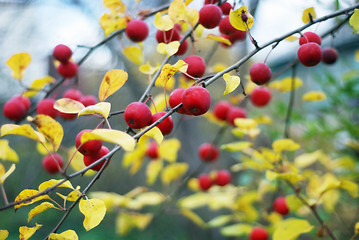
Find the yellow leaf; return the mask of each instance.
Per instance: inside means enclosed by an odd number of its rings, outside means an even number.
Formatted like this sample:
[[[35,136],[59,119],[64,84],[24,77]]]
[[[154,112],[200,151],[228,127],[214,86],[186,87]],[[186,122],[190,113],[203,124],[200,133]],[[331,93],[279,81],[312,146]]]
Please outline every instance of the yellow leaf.
[[[356,235],[359,235],[359,223],[358,221],[355,225],[354,230]]]
[[[170,78],[178,71],[180,71],[184,72],[187,70],[188,64],[187,64],[182,60],[178,60],[175,65],[165,64],[163,67],[159,76],[160,81],[165,85]]]
[[[15,198],[15,202],[21,201],[22,200],[33,196],[39,193],[41,191],[30,189],[26,189],[22,191],[21,191],[19,195]],[[50,198],[47,194],[36,197],[32,199],[16,205],[14,207],[15,211],[16,210],[21,207],[25,205],[28,205],[33,203],[44,199],[49,199],[50,201]]]
[[[228,73],[227,73],[223,75],[223,79],[225,80],[226,84],[226,88],[224,92],[224,96],[228,94],[229,93],[233,92],[239,85],[241,80],[240,80],[239,76],[232,76]]]
[[[144,158],[145,154],[146,154],[147,146],[146,141],[144,144],[141,140],[143,138],[140,138],[140,140],[138,143],[134,151],[130,152],[125,152],[122,163],[124,167],[128,167],[136,161],[136,160]]]
[[[4,139],[1,139],[0,142],[0,159],[5,160],[11,161],[17,163],[18,163],[19,159],[17,154],[9,145],[9,144],[8,140]]]
[[[185,197],[179,200],[178,203],[179,207],[189,209],[193,209],[202,207],[206,205],[207,205],[210,200],[208,193],[204,192],[199,192]],[[196,180],[198,181],[197,178]]]
[[[109,70],[105,75],[102,81],[100,86],[98,95],[101,102],[105,101],[106,99],[121,88],[127,80],[128,78],[128,73],[122,70]]]
[[[221,234],[227,237],[238,237],[244,235],[249,235],[252,229],[252,226],[248,224],[244,224],[238,223],[240,224],[236,224],[224,227],[220,229]]]
[[[164,140],[160,145],[159,143],[159,156],[162,158],[171,162],[175,162],[177,159],[177,154],[179,150],[181,147],[181,143],[178,139],[174,138]]]
[[[349,194],[354,198],[358,197],[358,184],[354,182],[347,180],[342,180],[340,184],[340,188],[345,190],[348,191]]]
[[[217,73],[222,71],[226,69],[227,67],[225,64],[217,63],[215,64],[214,64],[213,68],[214,72],[215,72]]]
[[[159,11],[155,16],[154,24],[156,28],[162,31],[166,31],[171,30],[174,26],[174,24],[170,17],[167,15],[162,15]]]
[[[130,46],[123,49],[123,53],[126,57],[129,60],[133,63],[137,64],[138,65],[143,64],[144,60],[142,49],[136,46]]]
[[[184,175],[188,169],[188,167],[189,167],[187,163],[172,163],[164,168],[162,172],[162,182],[167,185],[171,183],[173,181],[178,179]]]
[[[270,180],[281,179],[287,180],[294,184],[302,180],[304,178],[298,174],[290,172],[288,173],[278,173],[268,170],[266,172],[266,178]]]
[[[150,137],[154,139],[159,145],[162,143],[163,139],[164,138],[162,133],[159,129],[158,127],[154,127],[144,134],[144,136]],[[143,138],[142,136],[141,138]]]
[[[77,240],[79,239],[75,231],[73,230],[68,230],[63,232],[58,234],[59,233],[51,233],[48,239],[49,240]]]
[[[295,158],[294,162],[297,167],[300,168],[304,168],[309,166],[313,164],[322,156],[322,152],[321,150],[317,150],[317,151],[310,153],[304,153]]]
[[[151,185],[156,181],[157,177],[161,171],[163,167],[163,161],[158,160],[154,160],[154,161],[149,162],[146,169],[147,183],[147,184]]]
[[[49,149],[51,149],[52,145],[47,141],[46,141],[42,143],[37,143],[36,146],[37,151],[41,154],[44,155],[48,155],[49,153]]]
[[[0,240],[4,240],[9,236],[9,232],[6,230],[0,230]]]
[[[72,99],[66,98],[62,98],[57,100],[56,101],[54,104],[54,108],[61,112],[65,113],[69,113],[76,114],[85,108],[85,106],[80,102]]]
[[[270,88],[275,89],[281,92],[287,92],[292,90],[292,79],[291,77],[287,77],[281,80],[275,81],[270,82],[268,86]],[[294,77],[294,84],[293,89],[296,89],[302,86],[303,84],[302,80],[301,79],[296,77],[295,79]]]
[[[241,142],[237,142],[225,144],[221,145],[221,149],[224,150],[232,152],[239,152],[252,146],[252,142],[240,141]]]
[[[1,137],[2,137],[6,135],[19,135],[27,137],[41,143],[44,142],[45,142],[45,137],[40,133],[36,131],[28,124],[21,125],[11,124],[5,124],[1,126]]]
[[[198,226],[202,227],[203,228],[207,227],[207,225],[197,214],[192,211],[188,209],[182,209],[180,210],[180,214],[181,214],[189,219]]]
[[[139,69],[141,72],[147,75],[152,75],[159,69],[160,65],[161,64],[157,64],[157,66],[156,67],[152,67],[148,62],[145,64],[140,66]]]
[[[275,152],[279,152],[279,153],[285,150],[288,151],[294,151],[300,148],[300,145],[292,140],[293,139],[279,139],[272,143],[272,147]]]
[[[6,63],[11,69],[12,71],[12,76],[16,79],[21,81],[24,75],[24,72],[27,67],[30,63],[31,62],[31,58],[30,54],[29,54],[25,52],[21,53],[15,54],[8,59]]]
[[[188,8],[182,0],[173,0],[168,9],[168,15],[173,22],[174,23],[178,23],[182,20],[190,23],[192,27],[197,23],[199,18],[199,14],[197,10]]]
[[[218,42],[224,43],[229,46],[233,45],[232,44],[229,40],[221,36],[213,35],[215,34],[208,34],[206,38],[209,39],[214,40]]]
[[[288,207],[290,210],[291,211],[296,211],[302,207],[303,206],[303,202],[295,195],[294,194],[286,196],[286,200],[285,201],[288,206]]]
[[[255,120],[254,119],[246,118],[238,118],[234,120],[234,122],[235,126],[241,129],[249,130],[257,128],[257,124]]]
[[[115,11],[119,13],[124,14],[126,11],[126,5],[120,0],[103,0],[103,2],[104,6],[108,8],[113,11]]]
[[[2,174],[0,170],[0,183],[3,184],[7,177],[11,175],[14,171],[16,169],[15,164],[12,164],[8,171],[7,171]],[[4,166],[2,165],[1,165],[2,167]]]
[[[205,30],[204,26],[200,25],[195,29],[195,34],[199,39],[202,35],[204,30]]]
[[[326,97],[325,93],[324,93],[320,91],[311,91],[306,93],[302,96],[302,100],[305,101],[321,101],[326,99]]]
[[[144,214],[134,213],[120,212],[116,220],[116,229],[118,234],[123,235],[127,234],[128,232],[134,228],[138,228],[142,230],[146,228],[153,218],[153,214]]]
[[[194,191],[199,191],[200,189],[199,182],[198,184],[198,179],[196,178],[190,178],[188,181],[187,186],[189,190]]]
[[[159,43],[157,46],[157,51],[162,54],[167,54],[167,56],[171,56],[175,54],[178,50],[180,45],[179,41],[173,41],[167,44],[163,43]]]
[[[104,118],[108,118],[111,108],[111,103],[107,102],[100,102],[94,105],[91,105],[81,110],[78,114],[78,116],[85,115],[99,114],[103,116]]]
[[[299,38],[297,37],[292,35],[284,39],[287,41],[292,42],[297,40]]]
[[[250,29],[253,26],[254,20],[253,16],[248,12],[248,6],[244,5],[238,9],[234,11],[231,9],[229,16],[229,19],[232,26],[237,29],[242,31],[246,31]],[[247,20],[246,21],[242,21],[247,18]]]
[[[30,238],[31,238],[32,235],[39,229],[44,225],[37,224],[37,222],[35,227],[29,227],[23,226],[19,228],[20,236],[19,235],[20,240],[26,240]]]
[[[134,150],[136,145],[136,141],[133,137],[126,133],[119,130],[111,129],[95,129],[90,132],[86,132],[82,135],[81,140],[82,142],[86,142],[90,140],[97,139],[108,142],[114,143],[120,146],[126,151],[132,151]]]
[[[266,115],[264,115],[257,117],[253,118],[256,122],[258,124],[266,124],[271,125],[272,123],[272,121],[270,117]]]
[[[64,132],[61,124],[48,115],[39,114],[32,118],[33,117],[28,117],[28,121],[32,122],[37,128],[38,131],[44,135],[47,140],[51,143],[53,147],[53,151],[56,152],[60,146],[63,138]]]
[[[68,152],[68,159],[70,159],[72,158],[70,165],[75,171],[79,171],[85,168],[86,167],[83,160],[83,155],[75,148],[77,147],[72,147]],[[90,176],[95,174],[97,172],[95,171],[90,169],[83,175],[88,176]]]
[[[106,213],[106,207],[103,200],[97,199],[89,199],[87,200],[81,199],[79,205],[79,209],[82,214],[84,214],[85,218],[83,224],[84,228],[88,231],[100,224],[100,223],[103,219]]]
[[[354,56],[356,61],[359,62],[359,49],[355,51],[355,56]],[[358,10],[358,12],[359,12],[359,11]]]
[[[233,216],[231,215],[222,215],[218,216],[212,219],[208,222],[208,226],[211,227],[220,227],[227,224],[228,223],[233,220]]]
[[[40,92],[47,84],[54,83],[55,81],[55,79],[54,78],[50,76],[46,76],[46,77],[39,79],[34,80],[34,82],[30,85],[29,90],[26,90],[23,95],[29,98],[33,97],[34,96]]]
[[[146,205],[157,205],[163,202],[166,198],[162,193],[154,192],[145,192],[136,196],[135,200],[139,202],[141,204],[145,206]]]
[[[126,28],[129,19],[130,18],[126,16],[122,16],[115,11],[112,11],[110,14],[106,13],[100,18],[100,22],[99,20],[100,25],[104,31],[105,37],[107,37],[107,36],[115,31],[120,30]]]
[[[310,232],[314,227],[307,220],[301,219],[292,218],[288,218],[280,222],[275,225],[275,229],[273,235],[273,240],[282,240],[295,239],[300,235],[304,233]]]
[[[50,180],[44,182],[40,184],[38,188],[40,190],[38,191],[43,191],[54,186],[60,182],[64,181],[62,179],[58,180],[54,179],[50,179]],[[68,181],[66,181],[58,186],[56,187],[61,187],[68,188],[74,190],[74,188],[71,183],[71,182],[67,180]]]
[[[28,222],[30,222],[32,218],[38,214],[43,212],[51,208],[55,208],[55,207],[52,203],[46,202],[44,202],[42,203],[31,210],[28,214]]]
[[[311,8],[308,8],[303,11],[302,20],[305,24],[315,19],[316,19],[316,13],[314,9],[314,7],[309,7]]]

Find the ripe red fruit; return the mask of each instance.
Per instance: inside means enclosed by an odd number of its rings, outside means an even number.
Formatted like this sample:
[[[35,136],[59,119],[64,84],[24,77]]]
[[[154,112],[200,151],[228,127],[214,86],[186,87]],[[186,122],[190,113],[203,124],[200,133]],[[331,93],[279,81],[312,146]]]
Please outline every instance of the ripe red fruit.
[[[198,154],[201,160],[205,162],[212,162],[218,159],[219,153],[219,148],[214,145],[210,143],[204,143],[199,147],[198,152]]]
[[[236,30],[235,32],[228,35],[228,39],[233,43],[236,41],[241,41],[245,40],[247,32],[246,34],[246,31]]]
[[[64,77],[68,78],[72,78],[73,77],[77,74],[78,70],[78,66],[77,63],[70,61],[66,61],[68,62],[61,62],[57,69],[58,73]]]
[[[268,88],[262,87],[258,87],[254,89],[250,95],[250,100],[252,104],[258,107],[262,107],[267,105],[270,101],[271,97],[271,93]]]
[[[37,110],[37,114],[42,114],[47,115],[53,118],[54,119],[58,116],[59,112],[54,108],[55,100],[51,98],[45,98],[38,102],[36,109]]]
[[[233,7],[229,2],[225,2],[223,3],[219,6],[221,9],[223,14],[225,15],[229,15],[230,11]]]
[[[167,118],[162,121],[162,122],[157,125],[155,125],[159,128],[163,135],[167,135],[171,133],[173,128],[173,120],[171,116],[168,116]],[[159,119],[167,113],[165,112],[159,112],[152,115],[152,122],[151,124],[158,120]]]
[[[158,43],[162,43],[162,42],[167,44],[173,41],[178,41],[180,39],[180,35],[178,30],[175,28],[174,28],[167,31],[165,31],[157,30],[156,35],[156,39]]]
[[[18,98],[17,97],[13,97],[4,104],[3,109],[3,113],[5,117],[9,119],[14,121],[18,121],[22,119],[25,115],[27,111],[26,107],[22,101]]]
[[[227,114],[227,116],[226,121],[232,125],[234,126],[234,120],[237,118],[246,118],[246,112],[243,108],[232,106],[229,110]]]
[[[325,48],[322,52],[322,59],[323,63],[328,64],[334,64],[336,61],[338,57],[338,51],[336,49],[329,47],[327,48]]]
[[[66,90],[63,95],[64,98],[68,98],[73,100],[80,101],[83,97],[82,93],[81,91],[77,89],[71,89],[73,88]]]
[[[28,97],[21,95],[17,96],[14,96],[14,98],[18,98],[21,103],[22,101],[22,103],[25,107],[26,111],[28,111],[30,107],[31,103]]]
[[[90,129],[84,129],[78,133],[75,139],[75,143],[77,150],[81,153],[86,156],[96,155],[100,150],[102,146],[102,141],[100,140],[90,140],[81,144],[81,138],[83,134],[83,133],[93,131]]]
[[[234,33],[238,30],[234,28],[231,24],[229,20],[229,16],[226,16],[222,18],[219,24],[219,31],[224,34],[228,35],[232,33]]]
[[[193,86],[195,87],[190,87],[183,92],[182,96],[182,100],[183,106],[188,113],[195,116],[204,114],[205,113],[209,110],[211,103],[211,98],[209,93],[208,90],[202,87],[198,86]]]
[[[204,4],[214,4],[218,2],[218,0],[205,0]]]
[[[169,105],[173,108],[182,103],[182,96],[183,92],[187,89],[181,88],[177,88],[172,91],[169,97]],[[188,114],[184,108],[185,107],[182,107],[177,110],[177,112],[181,114]]]
[[[225,170],[220,170],[218,171],[217,171],[215,176],[214,183],[219,186],[224,186],[230,183],[231,181],[231,173],[229,171]]]
[[[289,209],[286,202],[286,198],[284,196],[276,198],[274,202],[273,203],[273,207],[274,211],[282,215],[287,215],[289,213]]]
[[[229,109],[232,107],[231,103],[230,103],[227,101],[222,100],[222,101],[217,102],[214,106],[213,111],[213,115],[214,113],[215,117],[221,120],[226,120]]]
[[[210,29],[214,28],[218,26],[221,20],[222,15],[222,11],[220,7],[216,5],[212,4],[207,4],[202,7],[199,12],[199,23],[205,27],[205,28]]]
[[[147,24],[143,21],[134,19],[136,20],[131,20],[128,24],[126,28],[126,33],[129,39],[135,42],[139,42],[144,41],[147,37],[149,33],[149,29]]]
[[[188,42],[186,38],[182,44],[180,44],[180,45],[178,49],[178,51],[173,55],[181,55],[185,54],[188,48]],[[182,36],[181,37],[182,39]]]
[[[63,159],[60,154],[55,153],[45,156],[42,160],[42,164],[44,168],[48,173],[53,174],[59,172],[59,167],[62,168],[63,166]]]
[[[309,42],[314,42],[318,44],[319,45],[321,45],[321,38],[318,34],[311,32],[305,32],[302,37],[299,38],[299,44],[302,45]]]
[[[159,156],[159,150],[158,143],[156,141],[152,141],[148,147],[146,151],[146,155],[152,159],[157,159]]]
[[[69,61],[72,55],[72,50],[67,46],[62,44],[58,44],[54,49],[52,54],[55,59],[59,61],[64,63],[65,62]]]
[[[305,66],[309,67],[317,65],[321,60],[322,58],[322,52],[321,48],[318,44],[313,42],[309,42],[300,46],[297,52],[297,55],[300,62]]]
[[[250,71],[251,81],[259,85],[262,85],[266,83],[271,79],[272,73],[271,69],[264,63],[256,63],[251,66]]]
[[[187,74],[196,78],[199,78],[203,76],[205,72],[206,66],[205,62],[204,62],[203,58],[197,55],[191,55],[182,60],[188,64],[187,73]]]
[[[142,128],[151,124],[152,120],[152,114],[149,107],[145,104],[141,102],[133,102],[126,107],[124,114],[124,118],[129,127],[136,129]]]
[[[207,174],[201,174],[198,178],[198,182],[201,189],[205,191],[209,189],[212,185],[212,182],[211,177]]]
[[[98,101],[96,97],[92,95],[86,95],[88,96],[83,96],[80,100],[80,101],[85,107],[97,104]]]
[[[250,234],[250,240],[268,240],[269,238],[267,230],[263,228],[259,227],[254,227],[256,228],[253,228]]]
[[[88,166],[101,158],[110,152],[108,148],[104,146],[102,146],[99,152],[95,155],[88,156],[84,156],[84,163],[87,167]],[[104,160],[103,162],[102,162],[91,168],[92,170],[99,171],[105,162]]]

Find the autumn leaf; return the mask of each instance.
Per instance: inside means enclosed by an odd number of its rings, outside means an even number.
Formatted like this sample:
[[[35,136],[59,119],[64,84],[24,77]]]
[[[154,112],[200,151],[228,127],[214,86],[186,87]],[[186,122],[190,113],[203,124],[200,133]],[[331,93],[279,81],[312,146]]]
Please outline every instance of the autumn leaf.
[[[221,36],[213,35],[215,34],[208,34],[206,38],[209,39],[214,40],[218,42],[224,43],[229,46],[233,45],[232,44],[229,40]]]
[[[8,171],[5,172],[5,170],[4,166],[0,163],[0,184],[3,184],[4,182],[15,170],[16,169],[15,164],[12,164]]]
[[[171,183],[173,181],[178,179],[184,175],[188,169],[188,167],[189,167],[187,163],[172,163],[164,168],[162,172],[162,182],[167,185]]]
[[[57,208],[51,203],[48,202],[44,202],[42,203],[31,210],[28,214],[28,222],[30,222],[32,218],[38,214],[43,212],[51,208]]]
[[[75,231],[73,230],[68,230],[63,232],[58,234],[59,233],[51,233],[48,239],[49,240],[78,240],[78,237]]]
[[[12,71],[12,76],[16,79],[20,81],[21,81],[24,75],[24,72],[27,67],[30,63],[31,62],[31,58],[30,54],[29,54],[25,52],[21,53],[15,54],[8,59],[6,63],[11,69]]]
[[[169,15],[163,15],[159,12],[155,14],[154,24],[156,28],[162,31],[166,31],[171,30],[174,26],[174,24],[172,20]]]
[[[72,159],[70,165],[73,170],[78,171],[79,171],[85,168],[86,167],[83,160],[83,155],[78,151],[76,147],[72,147],[72,148],[68,150],[68,159]],[[96,173],[94,170],[90,169],[83,174],[86,176],[90,176],[95,174]]]
[[[293,89],[291,88],[296,89],[302,86],[303,84],[302,80],[300,78],[296,77],[294,79],[294,83],[292,88],[292,82],[293,82],[291,77],[286,77],[281,80],[273,81],[269,83],[268,87],[274,89],[275,89],[281,92],[287,92],[292,90]]]
[[[178,60],[174,65],[166,64],[165,64],[161,70],[159,77],[160,81],[164,84],[162,85],[166,85],[167,81],[178,71],[180,71],[184,72],[187,70],[188,64],[187,64],[182,60]]]
[[[180,210],[180,214],[181,214],[192,221],[194,223],[198,226],[204,228],[208,227],[207,226],[207,225],[201,218],[201,217],[192,211],[188,209],[182,209]]]
[[[120,212],[116,220],[116,230],[118,234],[123,235],[127,234],[128,232],[134,228],[137,228],[141,230],[144,230],[152,220],[153,218],[153,214],[147,213],[149,214],[130,213],[124,212]]]
[[[26,90],[23,95],[29,98],[30,98],[36,95],[42,90],[43,90],[46,85],[55,82],[55,80],[54,78],[50,76],[46,76],[46,77],[39,79],[34,80],[34,82],[30,85],[29,90]]]
[[[230,143],[221,145],[221,149],[224,150],[226,150],[232,152],[239,152],[252,146],[252,144],[253,143],[244,141],[240,141],[238,142]]]
[[[162,133],[159,129],[158,127],[155,127],[151,129],[144,134],[140,139],[140,142],[144,137],[144,136],[153,138],[158,144],[161,144],[163,140],[163,138],[164,138]]]
[[[9,236],[9,232],[6,230],[0,230],[0,240],[4,240]]]
[[[224,96],[232,92],[239,86],[240,82],[241,81],[239,76],[232,76],[228,73],[227,73],[223,75],[223,79],[225,80],[226,84],[226,88],[224,92]]]
[[[167,54],[167,56],[171,56],[175,54],[178,50],[180,45],[179,41],[173,41],[167,44],[165,43],[159,43],[157,46],[157,51],[162,54]]]
[[[315,19],[316,19],[316,13],[314,9],[314,7],[309,7],[311,8],[308,8],[303,11],[302,18],[303,23],[305,23],[305,24]]]
[[[221,215],[219,216],[218,216],[212,219],[207,223],[209,227],[220,227],[227,224],[228,223],[233,220],[233,216],[231,215]]]
[[[106,208],[105,204],[102,200],[98,199],[89,199],[87,200],[81,199],[79,205],[80,212],[85,216],[85,218],[83,224],[84,228],[88,231],[100,224],[100,223],[103,219],[106,213]]]
[[[130,18],[126,16],[122,16],[122,15],[115,11],[112,11],[110,14],[106,13],[101,17],[99,22],[102,29],[103,29],[105,37],[106,37],[110,34],[118,30],[125,29]]]
[[[195,9],[188,8],[182,0],[173,0],[168,9],[168,14],[169,18],[174,22],[172,23],[178,23],[181,21],[189,22],[190,23],[192,27],[198,22],[199,16],[199,12]]]
[[[326,97],[325,93],[324,93],[320,91],[311,91],[306,93],[302,96],[302,100],[305,101],[321,101],[326,99]]]
[[[128,73],[122,70],[109,70],[105,75],[102,81],[99,89],[99,93],[98,95],[101,102],[105,101],[106,99],[107,98],[117,91],[124,85],[128,78]]]
[[[350,26],[354,27],[353,28],[353,34],[358,34],[359,32],[359,9],[354,9],[354,12],[350,18],[349,21]]]
[[[19,135],[27,137],[36,141],[42,143],[46,141],[44,136],[40,133],[36,131],[28,124],[21,125],[11,124],[5,124],[3,125],[2,125],[0,130],[1,134],[1,137],[8,135]]]
[[[355,225],[354,230],[355,234],[358,235],[359,235],[359,223],[358,221]]]
[[[63,181],[62,179],[57,180],[55,179],[51,179],[49,180],[44,182],[40,184],[38,188],[40,190],[38,191],[43,191],[56,185]],[[73,190],[75,189],[72,185],[70,181],[66,180],[68,181],[66,181],[56,187],[61,187],[68,188]]]
[[[94,105],[88,106],[80,111],[78,114],[78,116],[86,115],[99,114],[103,116],[104,118],[108,118],[108,117],[110,113],[111,107],[111,103],[107,102],[101,102]]]
[[[163,140],[161,144],[159,144],[159,149],[158,149],[160,157],[170,162],[174,162],[177,160],[177,156],[178,152],[181,147],[181,143],[178,139],[174,138]]]
[[[148,75],[152,75],[159,69],[160,65],[161,64],[158,64],[154,67],[149,64],[149,62],[148,62],[145,64],[140,66],[139,69],[142,73]]]
[[[104,6],[108,8],[113,11],[115,11],[121,14],[124,14],[126,11],[126,5],[120,0],[103,0],[103,2]]]
[[[15,198],[14,202],[22,201],[23,200],[33,196],[39,193],[40,193],[40,191],[31,189],[26,189],[22,191],[21,191],[19,195]],[[41,200],[45,199],[49,199],[51,198],[47,195],[45,194],[40,196],[39,196],[32,199],[16,205],[14,207],[15,211],[16,210],[21,207],[25,205],[28,205]]]
[[[143,64],[144,60],[142,49],[136,46],[130,46],[123,49],[123,53],[127,59],[131,61],[131,62],[136,64],[139,65]]]
[[[288,151],[294,151],[300,148],[300,145],[292,140],[293,139],[280,139],[273,142],[272,146],[274,151],[277,152],[281,152],[285,150]]]
[[[18,155],[17,155],[16,151],[13,150],[9,145],[9,144],[8,140],[4,139],[1,139],[0,142],[0,159],[5,160],[11,161],[17,163],[18,163],[19,159]]]
[[[244,5],[238,9],[234,11],[232,9],[230,10],[229,19],[232,26],[237,29],[242,31],[246,31],[250,29],[253,26],[254,20],[253,16],[248,12],[248,6]]]
[[[66,98],[62,98],[57,100],[56,100],[54,104],[54,108],[59,111],[65,113],[76,114],[86,107],[80,102],[72,99]]]
[[[288,218],[284,220],[283,220],[275,225],[275,229],[273,235],[273,240],[282,240],[295,239],[301,234],[310,232],[314,227],[307,220],[301,219],[292,218]]]
[[[37,224],[37,222],[35,227],[29,227],[23,226],[19,228],[20,236],[19,235],[20,240],[26,240],[30,238],[31,238],[32,235],[39,229],[44,225]]]
[[[166,198],[162,193],[156,192],[143,192],[136,196],[135,200],[144,206],[146,205],[148,206],[161,204]]]
[[[227,237],[237,237],[245,235],[249,235],[253,227],[251,226],[252,225],[239,223],[239,224],[230,225],[222,228],[220,229],[221,234]]]
[[[147,183],[150,185],[152,185],[156,180],[163,167],[163,161],[157,160],[159,161],[155,160],[154,161],[150,161],[147,166],[146,171]]]

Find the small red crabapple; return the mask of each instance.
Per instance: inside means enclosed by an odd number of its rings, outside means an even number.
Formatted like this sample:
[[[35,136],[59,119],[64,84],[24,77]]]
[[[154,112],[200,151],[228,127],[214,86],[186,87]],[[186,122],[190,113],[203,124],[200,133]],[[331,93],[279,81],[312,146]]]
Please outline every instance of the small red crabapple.
[[[273,203],[273,207],[274,211],[282,215],[287,215],[289,213],[289,209],[287,204],[286,202],[286,198],[283,196],[281,197],[276,198],[274,202]]]
[[[76,62],[68,61],[66,62],[61,62],[57,69],[58,73],[64,77],[68,78],[72,78],[73,77],[77,74],[78,70],[78,64]]]
[[[321,45],[321,38],[318,34],[311,32],[305,32],[302,37],[299,38],[299,44],[302,45],[309,42],[314,42],[318,44],[319,45]]]
[[[152,114],[150,108],[145,104],[141,102],[133,102],[128,105],[125,110],[124,114],[124,118],[128,126],[134,129],[138,129],[142,128],[151,124],[152,120]]]
[[[203,76],[205,72],[206,66],[205,62],[202,57],[201,57],[197,55],[191,55],[182,60],[188,64],[187,72],[186,73],[191,76],[197,78],[199,78]]]
[[[158,43],[165,43],[167,44],[173,41],[178,41],[180,39],[180,35],[178,30],[175,28],[165,31],[157,30],[156,35],[156,39]]]
[[[182,103],[182,96],[183,92],[187,89],[183,88],[177,88],[172,91],[169,97],[169,104],[172,109],[181,103]],[[184,114],[188,114],[184,108],[183,106],[177,110],[177,113]]]
[[[132,20],[128,23],[125,31],[129,39],[135,42],[140,42],[144,41],[147,37],[149,33],[149,28],[146,22],[139,20],[133,19],[135,20]]]
[[[198,178],[198,182],[201,189],[205,191],[209,189],[212,185],[212,181],[211,177],[207,174],[201,174]]]
[[[153,159],[157,159],[159,156],[159,148],[158,144],[154,139],[149,145],[146,151],[146,155],[150,158]]]
[[[221,100],[215,104],[213,109],[213,113],[216,118],[220,120],[226,120],[229,109],[232,107],[232,104],[227,101],[223,100]]]
[[[205,27],[205,28],[210,29],[214,28],[218,26],[221,20],[222,15],[222,11],[220,7],[218,5],[210,4],[206,4],[200,9],[199,14],[199,23]]]
[[[93,130],[89,129],[84,129],[78,133],[75,139],[75,143],[77,150],[81,153],[86,156],[96,155],[100,150],[102,146],[102,141],[100,140],[90,140],[85,142],[81,144],[81,139],[82,135],[86,132],[90,132]]]
[[[227,116],[226,121],[230,124],[234,126],[234,120],[237,118],[246,118],[246,112],[243,108],[234,106],[232,106],[229,110],[227,114]]]
[[[14,98],[16,98],[20,100],[20,102],[22,102],[26,109],[27,112],[30,108],[31,103],[28,97],[21,95],[17,95],[19,96],[14,96]]]
[[[338,57],[338,51],[335,49],[330,47],[326,47],[328,48],[323,49],[322,54],[322,59],[323,63],[328,64],[334,64],[336,61]]]
[[[82,93],[81,91],[77,89],[72,88],[67,90],[63,93],[63,97],[66,98],[68,98],[73,100],[80,101],[83,97]]]
[[[96,97],[92,95],[85,95],[87,96],[83,96],[80,100],[80,101],[85,107],[97,104],[98,101]]]
[[[182,100],[183,106],[188,113],[195,116],[204,114],[205,113],[209,110],[211,103],[211,98],[209,93],[208,90],[202,87],[198,86],[193,86],[195,87],[190,87],[185,90],[182,95]]]
[[[224,34],[228,35],[236,32],[238,30],[232,26],[229,20],[229,16],[226,16],[222,18],[219,24],[219,31]]]
[[[221,170],[217,171],[214,179],[214,183],[219,186],[224,186],[230,183],[232,178],[231,173],[227,170]]]
[[[167,135],[171,133],[173,128],[173,120],[171,116],[169,116],[162,121],[162,122],[157,125],[155,125],[159,128],[163,135]],[[152,121],[151,125],[153,123],[162,117],[167,113],[165,112],[159,112],[152,115]]]
[[[88,166],[95,162],[101,158],[103,157],[110,152],[108,148],[104,146],[102,146],[100,150],[96,155],[84,156],[84,163],[87,167]],[[104,164],[105,163],[105,159],[104,161],[91,168],[92,170],[99,171]]]
[[[198,154],[200,159],[205,162],[213,162],[217,160],[219,155],[219,148],[214,145],[210,143],[205,143],[201,144],[198,150]]]
[[[219,6],[221,9],[223,14],[225,15],[229,15],[231,9],[233,9],[233,7],[229,2],[225,2],[223,3]]]
[[[309,67],[317,65],[321,60],[322,58],[322,52],[321,48],[318,44],[313,42],[309,42],[300,46],[297,52],[297,54],[298,58],[302,65]]]
[[[188,42],[186,38],[182,44],[180,44],[180,45],[178,49],[178,51],[173,55],[181,55],[185,54],[188,48]],[[182,36],[181,37],[182,39]]]
[[[24,104],[20,99],[15,97],[16,98],[12,98],[5,103],[3,107],[3,113],[5,117],[9,119],[14,121],[18,121],[22,119],[26,114],[27,110],[25,105]]]
[[[249,236],[249,240],[268,240],[269,238],[267,230],[261,227],[256,227],[252,229],[251,232]]]
[[[263,107],[267,105],[270,102],[271,98],[271,93],[268,88],[262,87],[257,87],[251,92],[250,96],[250,100],[253,105],[259,107]]]
[[[47,172],[51,174],[55,174],[55,173],[59,172],[59,167],[62,168],[63,166],[63,159],[60,154],[55,153],[53,153],[46,156],[42,159],[42,165]]]
[[[42,114],[47,115],[53,118],[54,119],[58,116],[59,112],[54,108],[55,100],[51,98],[45,98],[41,100],[40,100],[36,106],[37,114]]]
[[[259,85],[262,85],[266,83],[271,79],[272,73],[271,69],[264,63],[256,63],[252,65],[250,69],[250,73],[251,81]]]
[[[63,44],[60,44],[56,46],[55,47],[52,54],[55,59],[59,61],[64,63],[69,61],[72,55],[72,50],[67,46]]]
[[[247,34],[246,31],[236,30],[235,32],[228,35],[228,39],[232,42],[241,41],[245,40]]]

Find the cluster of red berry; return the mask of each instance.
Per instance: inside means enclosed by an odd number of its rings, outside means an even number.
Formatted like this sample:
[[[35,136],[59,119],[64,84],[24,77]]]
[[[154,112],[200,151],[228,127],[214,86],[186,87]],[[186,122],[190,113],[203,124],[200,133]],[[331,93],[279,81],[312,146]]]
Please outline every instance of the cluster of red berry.
[[[57,68],[58,73],[64,77],[68,78],[72,78],[73,77],[77,74],[78,70],[78,64],[75,62],[71,60],[72,54],[72,50],[67,46],[63,44],[60,44],[55,47],[53,51],[53,55],[54,59],[58,60],[60,63]]]

